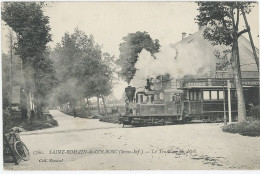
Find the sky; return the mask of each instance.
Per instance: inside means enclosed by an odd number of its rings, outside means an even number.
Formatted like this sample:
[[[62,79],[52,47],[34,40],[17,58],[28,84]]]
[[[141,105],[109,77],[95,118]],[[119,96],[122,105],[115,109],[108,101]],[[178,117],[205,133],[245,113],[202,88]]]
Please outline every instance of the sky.
[[[122,38],[129,33],[134,33],[137,31],[145,31],[149,33],[153,39],[158,39],[161,45],[165,46],[171,43],[175,43],[181,40],[181,33],[185,32],[189,34],[195,33],[199,29],[194,19],[198,13],[197,8],[197,4],[193,2],[50,2],[49,1],[43,12],[49,17],[52,37],[52,41],[49,46],[53,47],[62,40],[61,39],[65,32],[72,33],[77,26],[88,35],[92,34],[97,43],[103,45],[102,50],[116,56],[117,59],[119,55],[119,45],[122,41]],[[249,25],[251,26],[252,33],[255,44],[258,48],[259,42],[257,36],[259,33],[259,21],[258,6],[252,10],[252,11],[248,18]],[[117,98],[121,97],[127,84],[120,81],[114,88],[114,94]],[[5,44],[2,37],[2,51],[6,52]],[[5,30],[2,31],[2,36],[4,36]]]

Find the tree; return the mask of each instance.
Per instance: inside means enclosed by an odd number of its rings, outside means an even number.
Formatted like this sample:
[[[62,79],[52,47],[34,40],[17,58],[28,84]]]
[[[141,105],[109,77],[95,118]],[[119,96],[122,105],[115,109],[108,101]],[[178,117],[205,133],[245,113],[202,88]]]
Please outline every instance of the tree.
[[[61,43],[57,44],[54,50],[51,54],[51,57],[54,62],[54,65],[57,72],[58,82],[59,80],[59,85],[55,91],[56,92],[58,91],[59,96],[57,96],[58,102],[59,104],[68,103],[75,105],[78,100],[85,95],[85,91],[83,89],[83,84],[87,84],[89,82],[82,78],[90,72],[90,60],[86,56],[92,52],[95,44],[92,35],[88,36],[77,28],[76,28],[73,34],[65,33],[62,39]]]
[[[18,41],[14,47],[17,53],[23,60],[23,64],[26,65],[31,64],[37,61],[37,56],[44,52],[46,48],[47,43],[51,40],[51,36],[49,33],[50,29],[49,24],[49,18],[43,14],[43,10],[44,4],[43,2],[4,2],[2,10],[2,18],[13,30],[16,33]]]
[[[66,82],[73,81],[74,86],[72,90],[67,93],[63,93],[63,97],[68,100],[72,100],[75,96],[78,96],[78,100],[82,101],[84,97],[85,98],[98,97],[103,99],[104,106],[105,108],[105,104],[104,97],[111,93],[112,85],[112,72],[111,63],[114,58],[107,53],[102,54],[101,46],[95,43],[93,35],[87,36],[82,30],[81,32],[77,27],[72,35],[65,33],[60,44],[57,45],[52,55],[58,75],[59,81],[62,86],[70,85]],[[71,95],[72,91],[75,94]],[[76,91],[73,89],[77,89]]]
[[[45,83],[45,86],[52,86],[52,80],[45,80],[50,77],[53,78],[54,74],[50,75],[50,73],[54,73],[53,69],[51,70],[53,64],[49,60],[45,55],[48,41],[51,41],[51,36],[49,33],[50,29],[49,24],[49,18],[43,14],[44,2],[4,2],[2,10],[2,18],[6,23],[16,33],[17,41],[14,45],[15,53],[21,57],[23,63],[22,70],[24,75],[26,87],[25,94],[27,104],[26,104],[28,112],[27,117],[30,118],[29,105],[29,94],[35,91],[40,93],[36,93],[38,104],[45,100],[41,97],[48,95],[46,94],[51,90],[42,90],[42,84]],[[47,68],[45,67],[50,66]]]
[[[7,108],[9,106],[9,102],[10,88],[11,90],[10,83],[10,56],[6,54],[2,53],[2,91],[3,105],[3,109]]]
[[[44,56],[44,58],[39,59],[38,64],[33,77],[34,81],[35,89],[35,95],[37,107],[37,113],[40,114],[42,113],[42,108],[48,106],[49,104],[49,100],[48,99],[52,92],[53,88],[57,86],[57,79],[53,61],[50,59],[49,55],[49,51],[46,51],[42,56]]]
[[[231,57],[230,62],[232,66],[236,86],[238,105],[238,120],[241,121],[246,120],[246,113],[244,96],[241,77],[240,62],[239,56],[238,39],[243,33],[248,32],[248,29],[246,29],[239,31],[239,24],[241,12],[243,11],[248,14],[251,10],[252,6],[252,2],[197,2],[199,6],[198,10],[199,10],[200,14],[196,18],[200,26],[208,26],[204,31],[204,38],[205,38],[211,41],[213,45],[222,44],[226,45],[231,47]]]
[[[103,104],[105,112],[105,115],[107,115],[107,111],[105,97],[106,97],[112,93],[113,79],[113,73],[115,69],[114,62],[114,56],[110,56],[110,54],[108,53],[104,53],[102,57],[102,61],[100,63],[101,67],[100,68],[99,74],[100,72],[99,79],[99,85],[97,85],[96,91],[95,91],[98,97],[98,98],[101,97]],[[99,99],[98,100],[97,102],[99,102]]]
[[[122,68],[119,72],[119,77],[120,77],[129,84],[130,82],[133,78],[136,72],[135,63],[136,63],[138,58],[138,54],[143,50],[141,49],[145,49],[153,54],[158,52],[160,47],[159,40],[155,39],[154,41],[147,32],[141,32],[139,31],[135,33],[130,33],[125,37],[123,38],[124,42],[120,44],[120,49],[119,47],[120,52],[119,59],[115,62]]]
[[[100,51],[99,53],[97,49],[96,56],[94,53],[94,56],[89,56],[88,54],[84,54],[82,55],[80,60],[77,64],[75,69],[77,69],[76,73],[78,81],[78,85],[82,87],[84,89],[83,93],[85,97],[93,97],[95,96],[99,98],[102,98],[103,106],[104,104],[105,113],[107,116],[107,111],[105,101],[105,96],[108,96],[112,91],[112,81],[113,77],[112,76],[113,70],[111,66],[111,61],[113,60],[113,56],[111,56],[107,53],[104,53],[100,58]]]

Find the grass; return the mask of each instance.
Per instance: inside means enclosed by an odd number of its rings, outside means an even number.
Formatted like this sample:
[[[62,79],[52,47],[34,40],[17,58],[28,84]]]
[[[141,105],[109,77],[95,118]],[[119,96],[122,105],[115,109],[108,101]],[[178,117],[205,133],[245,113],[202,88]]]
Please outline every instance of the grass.
[[[28,120],[24,120],[20,118],[11,118],[10,114],[9,114],[5,112],[4,111],[3,118],[4,116],[3,121],[4,121],[3,126],[3,130],[5,133],[9,132],[11,128],[16,127],[21,127],[28,131],[30,131],[35,130],[48,128],[43,125],[47,123],[52,125],[53,126],[58,126],[58,122],[55,120],[53,118],[50,114],[45,114],[40,118],[34,118],[30,121]]]
[[[107,116],[101,115],[98,114],[96,110],[96,112],[94,111],[91,112],[91,114],[88,112],[87,111],[83,112],[79,110],[76,110],[76,116],[82,118],[87,118],[91,116],[92,115],[99,115],[99,121],[113,123],[118,123],[119,113],[115,114],[108,113],[108,115]],[[60,111],[68,115],[73,116],[73,112],[71,111],[62,110]]]
[[[113,114],[115,115],[102,116],[100,119],[100,121],[112,123],[119,123],[119,119],[118,121],[119,117],[119,114]]]
[[[247,136],[251,136],[253,137],[260,136],[260,121],[258,120],[254,121],[249,121],[239,122],[224,126],[222,129],[224,132],[235,133],[239,133],[240,135]]]
[[[84,109],[76,108],[76,117],[85,118],[87,118],[92,115],[98,115],[98,111],[94,110],[92,111]],[[71,110],[61,109],[60,111],[68,115],[73,116],[74,116],[73,111]]]
[[[113,123],[119,123],[119,117],[120,113],[116,113],[114,114],[110,113],[109,112],[107,116],[101,114],[100,116],[98,113],[98,111],[96,109],[92,110],[81,110],[80,108],[76,108],[76,117],[84,118],[88,118],[92,115],[99,115],[99,120],[99,121]],[[74,116],[72,111],[70,110],[62,110],[60,111],[68,115],[73,116]]]
[[[122,115],[124,111],[124,106],[120,106],[119,105],[118,110],[120,112],[112,114],[112,107],[107,106],[107,116],[105,116],[104,112],[105,111],[101,109],[101,114],[98,114],[98,110],[96,106],[96,108],[88,109],[80,109],[80,107],[76,107],[76,117],[85,118],[90,118],[90,116],[94,115],[98,115],[99,119],[99,121],[113,123],[118,123],[119,121],[118,119],[120,114]],[[60,111],[68,115],[73,116],[75,116],[74,115],[71,109],[67,110],[68,109],[61,109]]]
[[[58,122],[54,119],[53,118],[50,114],[45,114],[47,115],[42,115],[44,116],[40,118],[36,118],[32,120],[32,123],[28,129],[35,130],[39,129],[43,129],[46,127],[42,126],[47,123],[51,124],[53,126],[58,126]]]

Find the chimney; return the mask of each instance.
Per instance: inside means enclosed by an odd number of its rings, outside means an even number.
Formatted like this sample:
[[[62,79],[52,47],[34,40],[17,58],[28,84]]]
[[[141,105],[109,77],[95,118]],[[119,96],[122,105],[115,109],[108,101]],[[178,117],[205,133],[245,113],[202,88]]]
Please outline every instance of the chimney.
[[[184,31],[182,34],[182,40],[186,38],[186,33]]]

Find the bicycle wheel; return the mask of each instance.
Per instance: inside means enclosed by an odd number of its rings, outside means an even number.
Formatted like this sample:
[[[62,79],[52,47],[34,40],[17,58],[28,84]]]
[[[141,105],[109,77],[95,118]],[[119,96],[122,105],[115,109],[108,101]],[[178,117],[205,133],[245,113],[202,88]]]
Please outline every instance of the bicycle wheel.
[[[16,141],[14,144],[14,149],[16,153],[22,160],[27,161],[30,159],[30,154],[28,149],[25,144],[21,141]]]

